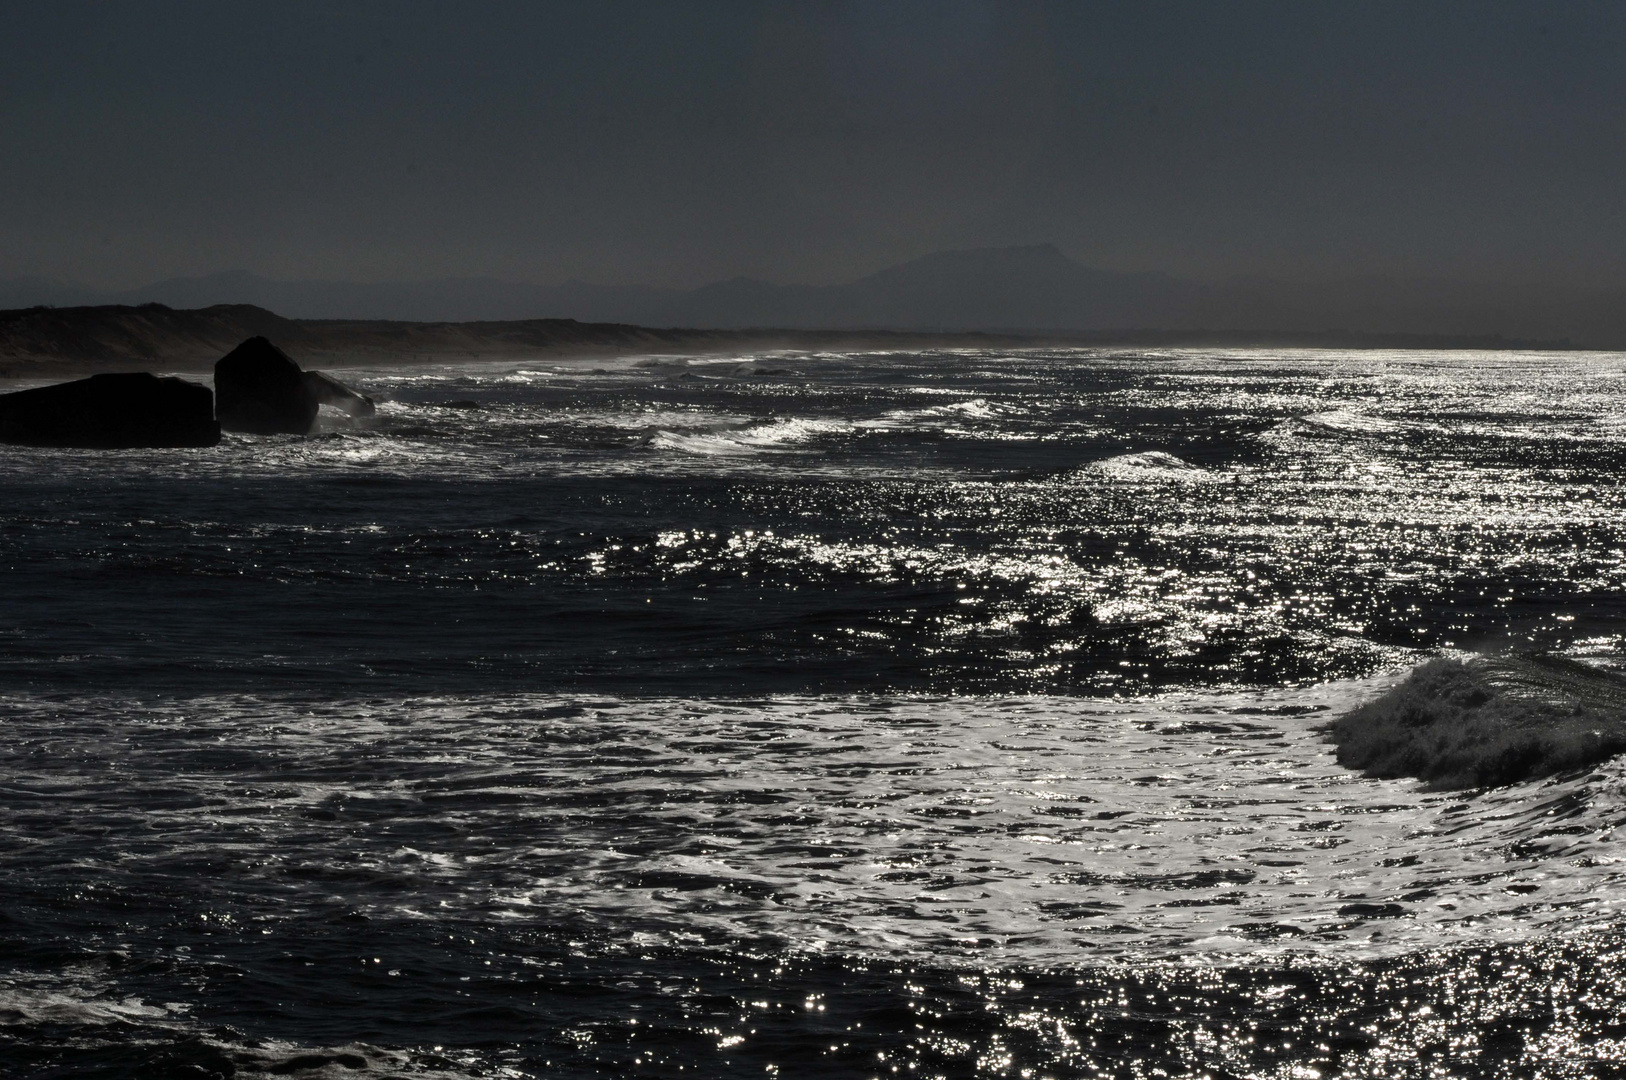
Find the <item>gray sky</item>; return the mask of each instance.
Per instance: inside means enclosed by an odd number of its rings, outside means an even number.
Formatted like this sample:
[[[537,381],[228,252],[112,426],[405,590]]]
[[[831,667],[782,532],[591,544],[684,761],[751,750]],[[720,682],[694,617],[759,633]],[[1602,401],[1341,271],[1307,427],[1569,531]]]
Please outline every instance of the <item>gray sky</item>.
[[[1051,242],[1088,265],[1209,277],[1237,274],[1335,278],[1370,274],[1622,286],[1626,272],[1626,4],[1593,0],[1558,3],[1057,3],[969,0],[767,3],[159,2],[0,2],[0,277],[39,275],[115,287],[233,268],[274,276],[377,280],[486,275],[547,283],[568,279],[685,286],[743,274],[781,282],[832,283],[937,249]]]

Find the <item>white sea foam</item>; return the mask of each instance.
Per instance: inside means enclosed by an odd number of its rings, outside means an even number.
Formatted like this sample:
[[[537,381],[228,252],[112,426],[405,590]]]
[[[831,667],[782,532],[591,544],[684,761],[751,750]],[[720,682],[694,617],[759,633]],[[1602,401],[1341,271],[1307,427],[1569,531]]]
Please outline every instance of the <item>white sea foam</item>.
[[[652,448],[705,456],[737,456],[794,451],[818,439],[852,430],[850,421],[812,418],[788,418],[750,426],[703,431],[656,430],[648,442]]]
[[[62,980],[46,986],[31,986],[0,983],[0,1026],[27,1026],[45,1024],[100,1026],[131,1023],[138,1024],[164,1023],[176,1019],[186,1011],[186,1005],[176,1004],[165,1006],[148,1003],[137,997],[118,997],[109,992]]]
[[[609,427],[634,431],[657,432],[664,430],[687,431],[697,429],[717,429],[731,425],[745,425],[750,423],[750,418],[742,415],[701,409],[684,410],[672,409],[647,409],[596,414],[592,413],[573,414],[579,422],[601,424]]]
[[[245,857],[244,835],[278,854],[264,871],[244,871],[238,889],[274,888],[288,916],[328,898],[289,890],[299,866],[355,882],[346,903],[378,917],[441,918],[490,912],[521,922],[568,922],[651,942],[781,940],[797,947],[948,962],[1049,964],[1174,956],[1249,957],[1276,950],[1328,951],[1343,958],[1613,924],[1626,900],[1626,860],[1612,830],[1626,812],[1626,767],[1612,762],[1588,777],[1471,795],[1426,793],[1412,782],[1367,780],[1340,768],[1317,725],[1382,689],[1370,680],[1303,690],[1173,695],[1155,700],[788,698],[748,702],[534,696],[290,707],[259,699],[211,699],[140,708],[86,702],[97,723],[62,726],[62,702],[8,703],[4,719],[20,746],[49,728],[59,765],[44,776],[26,753],[1,780],[42,797],[73,790],[78,805],[114,823],[142,804],[142,836],[158,835],[190,861]],[[193,741],[211,768],[178,768]],[[102,780],[110,755],[120,760],[117,784]],[[349,766],[365,746],[366,771]]]
[[[993,405],[985,397],[929,407],[891,410],[874,419],[857,421],[856,427],[874,430],[900,430],[923,427],[941,427],[948,423],[986,421],[997,419],[1009,410]]]

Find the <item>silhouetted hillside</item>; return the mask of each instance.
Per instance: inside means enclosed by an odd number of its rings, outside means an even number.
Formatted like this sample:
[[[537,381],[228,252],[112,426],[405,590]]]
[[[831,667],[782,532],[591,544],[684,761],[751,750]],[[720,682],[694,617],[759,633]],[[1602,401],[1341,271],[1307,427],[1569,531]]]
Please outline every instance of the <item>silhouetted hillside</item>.
[[[582,355],[622,355],[641,352],[712,353],[780,348],[903,348],[1032,343],[1012,336],[917,334],[880,331],[818,331],[661,329],[614,323],[587,323],[568,319],[462,322],[415,322],[376,320],[291,320],[252,305],[217,305],[189,311],[150,304],[0,310],[0,373],[21,376],[73,369],[96,370],[202,370],[248,337],[266,336],[304,361],[330,365]]]
[[[0,311],[0,364],[11,365],[67,361],[95,365],[144,363],[179,366],[213,362],[245,338],[260,335],[297,345],[305,344],[311,335],[298,323],[251,305],[219,305],[199,310],[176,310],[157,303],[138,306],[93,306]]]

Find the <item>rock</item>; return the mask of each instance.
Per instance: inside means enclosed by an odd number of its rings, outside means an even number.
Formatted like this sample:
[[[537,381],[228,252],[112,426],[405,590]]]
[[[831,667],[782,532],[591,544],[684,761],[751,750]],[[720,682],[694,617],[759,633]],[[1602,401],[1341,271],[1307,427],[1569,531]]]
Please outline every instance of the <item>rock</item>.
[[[215,363],[216,416],[223,430],[255,434],[307,434],[312,430],[319,410],[319,400],[296,363],[266,338],[252,336]]]
[[[373,400],[357,392],[323,373],[316,371],[304,371],[303,376],[307,386],[317,397],[319,404],[333,406],[355,417],[373,416],[376,410]]]
[[[307,434],[313,430],[321,404],[338,407],[352,416],[371,416],[375,410],[373,401],[321,372],[300,370],[299,365],[263,336],[248,339],[215,364],[216,414],[224,430],[255,434]]]
[[[214,416],[214,396],[207,387],[175,378],[161,378],[148,373],[99,374],[86,379],[0,395],[0,442],[47,446],[115,449],[150,447],[209,446],[218,443],[221,429]]]

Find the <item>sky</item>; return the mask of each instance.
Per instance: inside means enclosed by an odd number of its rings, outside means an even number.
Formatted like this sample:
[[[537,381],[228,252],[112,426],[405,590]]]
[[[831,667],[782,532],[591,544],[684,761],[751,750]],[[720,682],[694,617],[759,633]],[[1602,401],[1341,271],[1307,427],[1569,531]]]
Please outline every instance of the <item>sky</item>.
[[[1213,279],[1244,275],[1335,280],[1369,275],[1618,289],[1626,276],[1626,4],[1611,2],[1179,3],[988,0],[511,3],[446,0],[228,2],[0,1],[0,277],[40,276],[112,289],[230,269],[276,277],[374,281],[486,276],[548,284],[569,280],[686,287],[738,276],[818,284],[844,281],[935,250],[1050,243],[1089,266]]]

